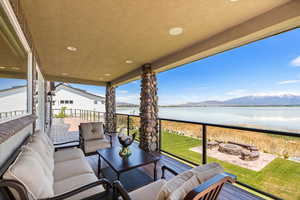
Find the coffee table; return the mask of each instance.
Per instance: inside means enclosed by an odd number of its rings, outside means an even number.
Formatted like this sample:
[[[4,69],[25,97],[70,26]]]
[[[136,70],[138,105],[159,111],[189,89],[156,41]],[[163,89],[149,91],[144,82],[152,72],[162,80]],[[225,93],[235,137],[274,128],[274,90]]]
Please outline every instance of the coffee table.
[[[128,158],[127,159],[123,159],[119,156],[119,152],[121,148],[120,146],[109,148],[97,150],[97,154],[99,155],[98,166],[98,175],[100,178],[101,170],[101,159],[103,159],[113,170],[117,175],[117,179],[120,180],[120,175],[124,172],[143,166],[153,163],[154,165],[154,182],[157,178],[157,173],[156,169],[157,163],[158,162],[160,158],[149,153],[145,151],[134,145],[130,145],[130,150],[132,151],[132,155]]]

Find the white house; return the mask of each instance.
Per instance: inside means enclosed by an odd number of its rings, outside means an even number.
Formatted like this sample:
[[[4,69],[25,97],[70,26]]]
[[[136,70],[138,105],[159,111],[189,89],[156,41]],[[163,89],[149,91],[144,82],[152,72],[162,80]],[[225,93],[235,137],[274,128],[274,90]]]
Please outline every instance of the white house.
[[[68,109],[78,109],[96,111],[101,112],[105,112],[105,97],[97,95],[87,92],[87,91],[72,87],[66,84],[61,83],[56,86],[55,92],[55,96],[53,97],[52,106],[53,109],[62,109],[60,108],[65,107]]]
[[[16,86],[11,88],[0,90],[0,109],[1,113],[7,112],[22,111],[26,111],[27,109],[27,87],[23,85],[24,86]]]

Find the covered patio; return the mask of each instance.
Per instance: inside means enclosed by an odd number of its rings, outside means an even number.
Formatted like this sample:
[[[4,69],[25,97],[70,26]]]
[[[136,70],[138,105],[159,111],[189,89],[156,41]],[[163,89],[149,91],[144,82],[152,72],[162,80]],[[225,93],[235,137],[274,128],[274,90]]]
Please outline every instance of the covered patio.
[[[132,135],[129,126],[129,117],[139,117],[138,140],[134,142],[133,147],[160,158],[156,167],[158,177],[162,177],[160,167],[167,166],[181,173],[198,166],[203,166],[209,163],[207,153],[208,146],[207,131],[208,127],[213,127],[263,133],[283,136],[300,137],[295,133],[285,133],[277,131],[263,130],[214,124],[196,123],[200,128],[199,133],[201,140],[201,157],[197,163],[174,154],[162,148],[162,122],[170,120],[158,118],[158,106],[159,98],[157,94],[159,86],[156,78],[156,74],[256,41],[300,27],[300,2],[296,0],[262,0],[241,1],[234,0],[201,1],[197,0],[187,1],[173,1],[169,0],[157,2],[142,0],[137,2],[121,1],[74,1],[64,0],[42,1],[1,0],[1,12],[7,16],[6,23],[11,23],[13,28],[13,35],[17,36],[20,46],[25,49],[27,59],[28,105],[26,123],[21,120],[25,117],[21,115],[19,121],[6,121],[4,127],[6,132],[3,143],[11,138],[26,126],[30,126],[28,136],[38,131],[49,135],[56,147],[64,148],[78,146],[80,142],[78,124],[92,122],[103,122],[105,128],[104,132],[112,138],[112,147],[120,147],[117,136],[120,131],[118,121],[120,115],[116,111],[116,87],[141,78],[139,116],[124,115],[127,119],[127,128],[125,134]],[[61,120],[53,118],[52,98],[55,93],[55,82],[87,84],[106,88],[105,113],[103,119],[97,118],[84,118],[86,112],[71,112],[74,119],[68,122],[68,118]],[[237,184],[225,183],[218,199],[257,199],[268,198],[279,199],[281,198],[260,190],[239,181],[237,176]],[[153,166],[149,164],[126,174],[125,179],[120,181],[129,192],[152,182],[153,174]],[[106,172],[109,182],[115,180],[104,161],[99,169],[99,155],[90,155],[84,151],[86,157],[96,176],[101,171]],[[21,76],[19,73],[8,71],[3,67],[5,77],[12,77]],[[17,122],[24,126],[11,130]],[[210,195],[211,199],[221,191],[219,186],[218,191]],[[194,122],[176,120],[180,123],[194,124]],[[21,147],[24,142],[20,142],[14,146]],[[167,173],[167,180],[174,176]],[[13,163],[11,159],[7,162],[3,159],[3,163]],[[130,180],[132,176],[137,180]],[[14,152],[16,148],[9,150]],[[8,152],[7,158],[11,157]]]

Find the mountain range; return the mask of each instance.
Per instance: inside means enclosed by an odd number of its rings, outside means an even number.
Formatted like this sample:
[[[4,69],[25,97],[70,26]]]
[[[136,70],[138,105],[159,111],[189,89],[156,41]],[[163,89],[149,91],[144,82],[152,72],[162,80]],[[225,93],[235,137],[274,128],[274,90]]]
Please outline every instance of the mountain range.
[[[183,104],[171,105],[168,106],[178,107],[182,107],[213,106],[299,106],[300,104],[300,96],[296,95],[286,94],[282,95],[257,95],[245,96],[231,99],[223,101],[211,100],[212,101],[191,102]],[[130,103],[118,102],[117,105],[119,107],[138,107],[138,105]]]
[[[260,95],[254,95],[235,98],[223,101],[210,101],[194,102],[177,105],[175,106],[182,106],[180,107],[191,106],[242,106],[277,106],[281,105],[286,106],[291,106],[300,105],[300,96],[294,95],[284,94],[286,95],[264,95],[266,96]]]

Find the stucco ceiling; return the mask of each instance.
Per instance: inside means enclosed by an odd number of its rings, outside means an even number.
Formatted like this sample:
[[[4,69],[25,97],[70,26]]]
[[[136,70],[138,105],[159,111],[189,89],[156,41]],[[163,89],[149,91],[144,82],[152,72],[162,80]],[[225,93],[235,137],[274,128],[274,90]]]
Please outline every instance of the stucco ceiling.
[[[293,27],[289,26],[282,27],[274,26],[296,17],[299,7],[299,1],[294,1],[294,5],[287,5],[292,2],[288,0],[241,0],[233,2],[229,0],[166,0],[158,1],[140,0],[136,1],[122,0],[107,1],[103,0],[56,0],[46,1],[27,0],[21,1],[41,62],[40,67],[48,80],[62,80],[68,82],[77,82],[101,85],[108,81],[118,84],[128,81],[137,77],[139,68],[146,63],[152,63],[156,71],[162,71],[243,44]],[[183,27],[183,34],[176,36],[170,36],[169,29],[173,27]],[[68,46],[76,47],[77,51],[66,50]],[[220,46],[235,41],[230,45],[222,47]],[[134,62],[128,64],[125,60],[131,60]],[[266,31],[256,35],[261,30]],[[278,14],[272,16],[273,11]]]
[[[13,29],[9,23],[8,20],[4,14],[4,13],[0,8],[0,78],[26,78],[27,64],[26,54],[20,43],[17,38],[15,33]]]

